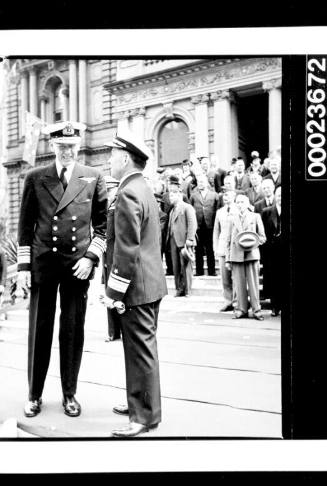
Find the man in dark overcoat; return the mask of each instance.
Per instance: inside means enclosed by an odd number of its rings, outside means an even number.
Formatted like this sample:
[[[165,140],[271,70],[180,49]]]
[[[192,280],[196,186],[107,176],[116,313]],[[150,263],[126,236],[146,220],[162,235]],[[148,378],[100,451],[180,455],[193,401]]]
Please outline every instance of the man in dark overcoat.
[[[107,193],[104,179],[96,169],[77,163],[77,157],[81,139],[81,132],[86,126],[76,122],[63,122],[53,125],[48,125],[44,131],[50,135],[50,142],[57,159],[48,166],[35,168],[26,174],[21,204],[18,234],[18,282],[21,287],[30,289],[28,352],[28,369],[29,399],[23,411],[27,417],[33,417],[41,411],[42,393],[50,359],[57,295],[59,289],[61,310],[59,335],[60,369],[64,412],[72,418],[81,414],[81,407],[75,397],[84,341],[84,325],[89,282],[105,248],[105,236],[107,216]]]
[[[118,133],[108,145],[112,147],[109,163],[112,177],[120,181],[116,197],[114,214],[107,233],[107,266],[109,275],[104,303],[109,307],[125,307],[126,311],[120,315],[125,360],[127,407],[114,407],[114,412],[130,416],[128,426],[111,431],[114,437],[133,437],[157,426],[161,420],[160,382],[156,335],[160,302],[167,293],[167,289],[161,257],[160,240],[160,227],[158,205],[151,189],[143,177],[142,172],[150,155],[149,150],[143,141],[127,130],[123,133]]]

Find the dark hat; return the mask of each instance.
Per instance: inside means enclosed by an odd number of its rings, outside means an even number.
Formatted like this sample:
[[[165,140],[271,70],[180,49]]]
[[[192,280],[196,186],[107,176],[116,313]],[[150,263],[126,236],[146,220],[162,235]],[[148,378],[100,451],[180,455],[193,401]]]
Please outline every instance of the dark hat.
[[[161,174],[166,170],[162,167],[158,167],[156,171],[157,173]]]
[[[185,165],[191,166],[191,162],[187,159],[184,159],[182,162],[182,166]]]
[[[242,250],[249,251],[250,251],[258,247],[260,243],[258,234],[254,232],[250,231],[241,231],[236,237],[236,243],[240,246]]]
[[[187,260],[194,262],[193,261],[195,260],[194,253],[192,248],[188,247],[185,246],[181,251],[181,253],[184,259]]]
[[[65,121],[52,124],[48,125],[43,129],[43,133],[49,135],[51,140],[56,143],[61,144],[76,144],[81,142],[81,136],[82,132],[86,129],[86,125],[82,123],[73,121]]]
[[[144,161],[148,160],[152,155],[150,149],[146,145],[142,139],[133,133],[129,130],[125,130],[123,131],[117,132],[112,141],[104,144],[107,146],[124,150],[138,156]]]
[[[179,178],[175,175],[171,175],[170,177],[169,175],[168,183],[170,184],[174,184],[180,187],[181,183]]]

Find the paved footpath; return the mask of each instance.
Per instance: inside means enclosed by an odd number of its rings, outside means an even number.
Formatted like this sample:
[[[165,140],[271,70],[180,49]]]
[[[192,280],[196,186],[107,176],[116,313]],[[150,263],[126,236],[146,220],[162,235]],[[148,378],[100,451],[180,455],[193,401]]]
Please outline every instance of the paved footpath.
[[[160,362],[163,422],[159,428],[139,437],[248,437],[281,438],[281,351],[280,318],[272,318],[269,311],[264,311],[265,320],[261,322],[252,319],[232,320],[232,313],[220,313],[221,299],[218,292],[216,297],[212,295],[194,295],[189,298],[175,298],[170,294],[162,300],[158,331],[158,346]],[[0,380],[3,393],[0,405],[0,437],[89,438],[109,438],[111,429],[126,423],[127,419],[114,414],[111,409],[113,405],[125,402],[125,383],[122,341],[106,342],[107,330],[105,310],[97,300],[98,285],[95,281],[91,288],[85,328],[85,343],[77,396],[83,408],[81,416],[77,418],[70,418],[64,415],[61,403],[61,392],[59,372],[58,321],[56,321],[51,361],[43,395],[44,404],[40,415],[29,419],[23,416],[23,406],[27,396],[27,309],[9,312],[7,321],[0,321]]]

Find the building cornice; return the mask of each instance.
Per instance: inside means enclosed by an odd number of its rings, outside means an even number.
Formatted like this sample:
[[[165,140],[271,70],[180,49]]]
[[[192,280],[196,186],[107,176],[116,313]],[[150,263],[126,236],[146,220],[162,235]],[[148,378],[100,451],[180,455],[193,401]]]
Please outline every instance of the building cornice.
[[[233,59],[229,58],[222,58],[220,59],[214,59],[191,62],[188,64],[158,71],[153,73],[145,73],[139,76],[123,80],[106,83],[104,85],[104,89],[114,94],[137,87],[144,85],[152,84],[174,78],[190,74],[202,72],[212,68],[217,68],[218,66],[222,66],[241,60],[238,58]]]

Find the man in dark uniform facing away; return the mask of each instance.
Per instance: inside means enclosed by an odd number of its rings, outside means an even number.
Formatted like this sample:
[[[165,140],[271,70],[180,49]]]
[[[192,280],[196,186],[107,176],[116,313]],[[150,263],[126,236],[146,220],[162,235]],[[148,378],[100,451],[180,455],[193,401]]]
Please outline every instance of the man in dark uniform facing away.
[[[112,177],[120,181],[116,198],[114,216],[111,226],[108,224],[107,243],[107,263],[109,276],[104,303],[110,307],[125,305],[126,309],[120,316],[125,359],[127,406],[114,407],[114,412],[129,416],[129,424],[125,427],[111,431],[114,437],[132,437],[156,427],[161,420],[161,406],[159,368],[156,334],[160,301],[168,293],[161,259],[159,211],[153,192],[143,177],[142,173],[150,154],[144,142],[129,131],[119,133],[108,145],[113,147],[109,161]]]
[[[71,417],[79,416],[82,408],[75,397],[79,370],[82,356],[84,337],[84,326],[89,279],[93,277],[93,270],[101,258],[105,247],[105,237],[107,213],[107,195],[104,179],[96,169],[81,165],[76,161],[81,139],[80,132],[85,129],[85,125],[75,122],[63,122],[52,125],[48,125],[44,131],[50,135],[50,143],[56,155],[56,161],[47,166],[35,168],[26,174],[20,212],[18,236],[18,279],[20,287],[31,288],[29,315],[28,362],[29,399],[23,411],[27,417],[33,417],[41,411],[43,389],[50,359],[56,304],[57,291],[59,287],[61,310],[59,336],[60,360],[60,370],[63,398],[62,402],[65,414]]]

